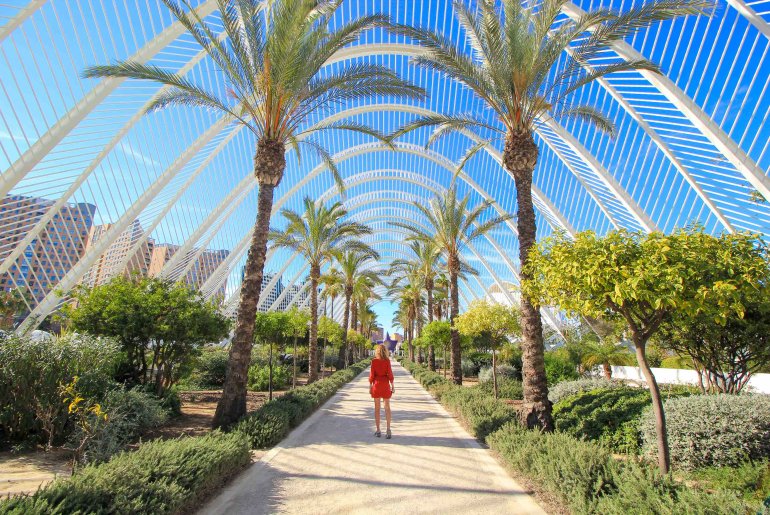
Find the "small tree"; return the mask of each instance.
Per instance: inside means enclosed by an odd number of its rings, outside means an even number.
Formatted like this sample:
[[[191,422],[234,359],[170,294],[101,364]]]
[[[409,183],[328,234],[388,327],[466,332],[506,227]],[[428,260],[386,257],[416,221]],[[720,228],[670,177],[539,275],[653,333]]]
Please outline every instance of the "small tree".
[[[449,321],[441,320],[436,320],[429,323],[423,328],[421,338],[430,345],[437,346],[443,350],[443,363],[444,377],[447,377],[447,352],[451,342],[451,325]]]
[[[273,387],[273,351],[275,346],[281,344],[286,333],[286,329],[291,323],[287,312],[272,311],[270,312],[258,312],[256,316],[254,333],[256,341],[268,345],[269,352],[268,357],[269,376],[268,383],[268,399],[272,401]]]
[[[696,315],[703,312],[710,313],[715,323],[725,324],[730,318],[743,317],[745,310],[745,291],[763,289],[768,282],[768,265],[766,248],[754,235],[732,234],[714,237],[697,230],[689,231],[680,230],[670,235],[654,233],[648,235],[623,231],[614,231],[602,238],[591,232],[579,233],[573,241],[562,235],[549,238],[540,243],[527,270],[533,278],[523,284],[527,292],[545,304],[555,304],[570,312],[593,317],[600,317],[606,314],[621,316],[625,319],[635,347],[637,361],[650,389],[658,439],[658,459],[661,472],[668,473],[670,463],[664,413],[659,389],[648,362],[645,350],[651,337],[676,314]]]
[[[286,325],[283,330],[285,336],[293,338],[292,367],[293,367],[292,380],[292,388],[296,388],[297,370],[297,342],[298,338],[305,335],[308,330],[308,324],[310,320],[310,313],[304,310],[300,310],[295,306],[293,306],[286,314]]]
[[[473,302],[467,311],[456,318],[456,326],[461,334],[484,342],[492,351],[492,368],[493,388],[495,399],[498,395],[496,354],[499,349],[521,334],[521,329],[518,311],[515,308],[483,300]]]
[[[342,326],[330,317],[323,316],[319,319],[318,332],[318,336],[324,340],[323,353],[321,360],[322,366],[322,379],[325,373],[326,351],[327,346],[331,346],[334,348],[343,344],[343,330]]]
[[[10,291],[0,291],[0,330],[12,330],[15,325],[16,318],[28,308],[20,289],[15,289]]]
[[[582,356],[581,363],[588,369],[601,365],[606,379],[612,379],[612,365],[629,365],[633,358],[631,353],[625,345],[606,340],[600,342],[592,343],[586,343],[584,352]]]

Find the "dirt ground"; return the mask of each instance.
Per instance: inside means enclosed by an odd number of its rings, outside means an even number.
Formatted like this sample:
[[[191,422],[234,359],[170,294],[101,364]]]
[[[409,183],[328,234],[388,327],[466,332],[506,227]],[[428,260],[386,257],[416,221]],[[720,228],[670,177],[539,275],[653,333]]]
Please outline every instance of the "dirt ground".
[[[0,452],[0,498],[21,493],[33,493],[41,486],[48,483],[59,476],[67,476],[71,474],[70,454],[62,450],[53,450],[49,452],[41,450],[20,453]],[[221,391],[194,391],[180,392],[182,414],[169,420],[167,424],[144,435],[140,441],[146,441],[158,438],[169,439],[184,436],[199,436],[209,432]],[[267,392],[247,392],[247,411],[254,411],[266,402],[268,398]],[[307,379],[305,374],[298,378],[298,386],[304,385]],[[287,390],[274,392],[274,398],[284,394]],[[253,459],[260,458],[258,452]]]

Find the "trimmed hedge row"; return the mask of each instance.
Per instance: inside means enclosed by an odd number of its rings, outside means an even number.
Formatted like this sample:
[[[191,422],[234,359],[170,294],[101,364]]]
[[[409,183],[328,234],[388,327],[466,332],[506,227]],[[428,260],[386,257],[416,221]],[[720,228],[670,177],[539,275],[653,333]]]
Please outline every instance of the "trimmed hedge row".
[[[424,385],[450,410],[454,412],[475,435],[486,442],[509,467],[525,475],[560,500],[575,514],[598,514],[617,515],[654,513],[660,515],[701,514],[705,515],[738,514],[746,513],[747,506],[732,492],[705,493],[674,482],[671,478],[662,476],[652,467],[632,461],[620,462],[614,459],[609,450],[595,443],[578,439],[565,433],[545,433],[524,430],[516,421],[513,409],[502,401],[497,401],[482,390],[453,385],[421,366],[406,361],[402,364]]]
[[[135,452],[121,452],[108,462],[100,465],[86,467],[71,478],[57,480],[32,495],[16,497],[0,502],[0,514],[17,515],[69,514],[129,514],[140,513],[167,514],[191,511],[204,499],[250,462],[250,452],[247,439],[240,433],[226,434],[214,432],[205,436],[163,441],[157,440],[143,444]]]
[[[259,409],[245,417],[234,426],[232,430],[245,435],[252,449],[262,449],[274,446],[336,392],[340,387],[349,382],[369,366],[371,360],[367,359],[354,364],[344,370],[338,371],[327,378],[289,392],[278,398],[263,405]]]

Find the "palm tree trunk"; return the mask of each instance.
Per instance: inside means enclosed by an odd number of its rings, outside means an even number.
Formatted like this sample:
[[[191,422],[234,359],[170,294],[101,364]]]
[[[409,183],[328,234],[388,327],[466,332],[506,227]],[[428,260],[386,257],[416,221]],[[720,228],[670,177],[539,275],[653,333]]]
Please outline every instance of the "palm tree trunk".
[[[338,369],[344,368],[346,366],[347,358],[347,334],[350,318],[350,305],[352,293],[352,287],[345,286],[345,302],[343,324],[343,332],[341,345],[338,358]]]
[[[605,362],[601,365],[603,365],[603,369],[604,373],[606,379],[611,380],[612,376],[612,369],[610,363],[606,362]]]
[[[318,290],[318,283],[320,276],[320,267],[312,264],[310,272],[311,285],[310,300],[310,308],[311,312],[308,357],[308,384],[315,382],[318,378]]]
[[[548,398],[544,359],[544,349],[542,323],[539,309],[528,296],[522,293],[521,300],[522,349],[524,402],[519,414],[522,424],[528,428],[540,428],[546,431],[553,431],[552,406]],[[534,208],[532,200],[532,182],[534,168],[537,162],[539,150],[530,132],[514,133],[510,132],[506,138],[503,159],[506,169],[513,175],[516,187],[517,201],[517,219],[521,273],[521,280],[525,281],[532,276],[526,267],[529,260],[530,249],[536,242],[536,224]]]
[[[462,375],[461,356],[460,335],[455,325],[455,321],[459,313],[458,281],[459,261],[459,256],[450,256],[449,261],[450,285],[450,294],[451,354],[452,381],[458,385],[462,385]]]
[[[276,184],[260,183],[257,218],[245,266],[245,271],[241,289],[240,302],[232,341],[229,354],[228,366],[222,395],[219,401],[213,421],[213,428],[228,428],[246,414],[246,399],[247,377],[254,337],[254,329],[258,301],[261,291],[267,244],[267,239],[273,202],[273,194]],[[283,160],[283,150],[280,156]]]
[[[433,319],[433,280],[428,279],[425,286],[427,293],[427,311],[428,323],[432,323]],[[428,361],[429,369],[435,372],[436,368],[435,355],[435,349],[433,343],[430,343],[428,349]]]
[[[497,399],[498,397],[498,388],[496,364],[496,350],[492,348],[492,372],[493,386],[494,398]]]
[[[295,332],[293,346],[293,370],[292,385],[292,389],[296,389],[297,369],[297,340],[298,336]]]
[[[665,416],[659,387],[650,367],[645,354],[646,342],[642,336],[636,331],[632,331],[632,337],[635,347],[635,351],[638,363],[649,389],[651,396],[656,430],[658,454],[658,465],[661,473],[666,474],[669,472],[670,464],[670,458]]]

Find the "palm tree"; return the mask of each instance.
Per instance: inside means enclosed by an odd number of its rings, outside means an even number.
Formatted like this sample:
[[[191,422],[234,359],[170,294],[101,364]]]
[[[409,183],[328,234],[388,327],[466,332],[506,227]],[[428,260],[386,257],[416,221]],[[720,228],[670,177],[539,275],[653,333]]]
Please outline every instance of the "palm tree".
[[[325,315],[334,318],[334,300],[342,294],[344,286],[342,277],[339,270],[332,268],[327,273],[322,275],[319,282],[324,286],[321,296],[326,300],[331,300],[330,312]]]
[[[282,231],[271,231],[269,237],[276,247],[288,248],[302,255],[310,266],[310,305],[309,372],[308,382],[316,381],[318,373],[317,334],[318,324],[318,285],[320,280],[322,267],[333,259],[335,252],[342,250],[354,251],[360,249],[362,244],[356,239],[372,232],[369,227],[355,222],[343,220],[347,213],[340,202],[335,203],[330,206],[318,205],[307,196],[304,200],[304,213],[300,214],[287,209],[282,210],[282,214],[288,221],[287,227]]]
[[[376,324],[377,320],[376,314],[370,305],[366,304],[363,308],[360,313],[361,332],[367,339],[371,340],[372,333]]]
[[[592,368],[601,364],[604,374],[607,379],[612,379],[612,365],[628,365],[635,359],[633,355],[625,345],[621,344],[617,344],[603,339],[600,343],[588,343],[585,347],[585,351],[582,357],[582,364],[587,368]]]
[[[445,273],[442,271],[437,276],[434,283],[434,291],[433,295],[434,305],[434,317],[438,320],[442,320],[446,316],[449,297],[449,280]]]
[[[411,241],[410,247],[415,256],[412,260],[400,259],[394,260],[391,264],[389,271],[389,275],[396,273],[401,273],[413,266],[417,280],[423,284],[427,299],[426,305],[427,323],[433,322],[434,310],[433,300],[434,294],[434,285],[438,272],[440,253],[434,242]],[[431,343],[428,348],[428,361],[430,370],[435,371],[435,351],[434,347]]]
[[[193,106],[221,113],[229,121],[242,125],[252,133],[256,141],[253,169],[259,188],[256,220],[246,263],[239,306],[223,393],[213,421],[214,427],[227,427],[246,413],[246,383],[258,300],[260,295],[274,191],[281,181],[285,170],[285,152],[288,144],[299,155],[301,146],[314,151],[326,164],[340,185],[341,179],[328,151],[318,141],[306,137],[320,130],[350,130],[381,138],[376,130],[361,124],[346,122],[323,123],[308,127],[306,122],[331,111],[341,103],[383,95],[423,98],[425,91],[402,80],[392,71],[382,66],[363,62],[337,67],[330,73],[319,73],[326,63],[345,47],[371,29],[392,26],[385,15],[377,14],[364,16],[330,30],[330,23],[342,2],[329,0],[219,0],[220,18],[228,42],[219,38],[216,28],[201,19],[188,0],[162,0],[170,12],[204,50],[218,70],[223,86],[209,89],[180,75],[152,65],[129,61],[90,67],[85,70],[84,77],[101,78],[107,77],[149,80],[166,86],[146,110],[152,112],[171,106]]]
[[[510,218],[510,215],[502,216],[493,216],[482,222],[479,220],[490,204],[488,200],[472,209],[468,208],[470,195],[458,200],[456,186],[452,185],[443,195],[433,198],[428,207],[415,201],[414,205],[424,216],[432,232],[427,232],[419,226],[408,222],[391,222],[412,233],[412,239],[433,243],[443,254],[446,260],[449,274],[450,294],[450,320],[452,325],[451,334],[451,361],[453,380],[458,385],[462,383],[460,336],[453,322],[459,313],[458,278],[466,269],[461,260],[460,255],[465,246],[474,240]]]
[[[414,59],[415,64],[440,72],[465,86],[485,105],[484,115],[434,115],[421,117],[394,133],[393,137],[424,127],[436,127],[427,144],[449,133],[457,131],[473,132],[483,140],[500,139],[504,141],[503,166],[512,176],[516,185],[519,250],[522,281],[532,276],[527,266],[530,249],[536,243],[536,224],[531,191],[534,171],[540,153],[533,136],[537,125],[547,119],[579,119],[612,136],[615,130],[613,122],[593,106],[575,103],[575,91],[611,73],[645,70],[659,72],[659,68],[647,59],[614,61],[608,64],[588,62],[610,49],[610,45],[658,21],[691,14],[700,14],[710,4],[705,0],[663,0],[639,4],[622,13],[599,7],[574,19],[561,16],[566,0],[542,0],[534,9],[519,0],[477,0],[478,10],[473,10],[462,1],[454,0],[454,14],[464,31],[466,41],[456,42],[429,31],[403,26],[401,31],[423,47],[426,53]],[[527,426],[552,430],[551,406],[547,398],[542,323],[538,307],[525,295],[521,295],[522,340],[525,406],[520,416]],[[483,141],[471,149],[471,154],[489,142]],[[487,113],[493,113],[497,123],[488,121]]]
[[[377,272],[370,270],[364,270],[364,266],[374,260],[379,259],[379,254],[370,247],[361,243],[357,249],[348,249],[336,253],[335,257],[344,280],[345,307],[344,311],[342,344],[339,353],[339,368],[344,367],[351,356],[347,352],[347,332],[350,325],[351,299],[353,295],[356,282],[361,276],[365,276],[375,280],[379,280]]]

